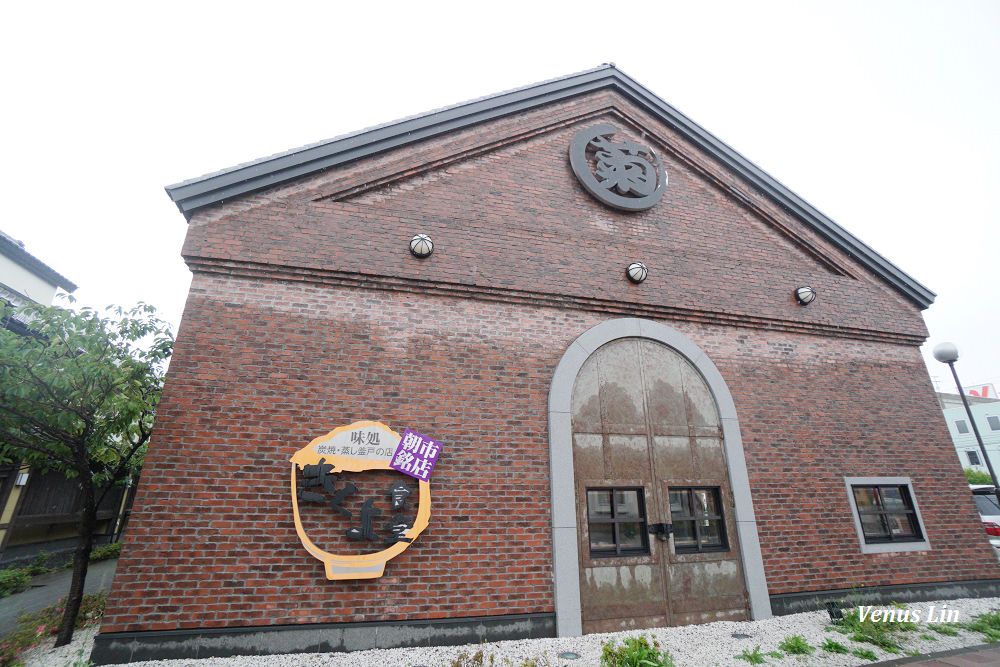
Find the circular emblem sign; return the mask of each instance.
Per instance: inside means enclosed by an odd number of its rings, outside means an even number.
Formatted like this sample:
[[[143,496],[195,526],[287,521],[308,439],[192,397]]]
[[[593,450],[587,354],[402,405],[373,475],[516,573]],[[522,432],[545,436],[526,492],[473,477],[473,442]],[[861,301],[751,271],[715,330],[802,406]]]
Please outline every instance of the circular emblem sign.
[[[405,550],[428,525],[431,503],[429,481],[419,480],[416,492],[404,481],[398,481],[383,491],[386,499],[379,503],[378,496],[367,499],[352,511],[347,507],[350,496],[361,495],[358,488],[346,478],[351,473],[379,471],[406,478],[391,469],[395,452],[401,441],[399,434],[379,422],[361,421],[344,426],[317,438],[291,457],[291,483],[292,505],[296,531],[307,552],[325,564],[326,576],[329,580],[378,578],[383,575],[386,562]],[[299,503],[329,504],[328,521],[341,521],[353,526],[344,531],[347,539],[378,544],[385,547],[373,553],[345,555],[330,553],[317,546],[307,534]],[[375,517],[389,518],[388,525],[383,529],[376,525]],[[412,518],[405,516],[409,505],[416,505],[416,515]]]
[[[575,135],[570,145],[570,162],[574,173],[588,192],[602,202],[615,208],[630,211],[646,210],[654,206],[660,199],[667,186],[667,176],[662,164],[652,148],[628,140],[614,141],[614,136],[620,131],[610,124],[601,124],[582,130]]]

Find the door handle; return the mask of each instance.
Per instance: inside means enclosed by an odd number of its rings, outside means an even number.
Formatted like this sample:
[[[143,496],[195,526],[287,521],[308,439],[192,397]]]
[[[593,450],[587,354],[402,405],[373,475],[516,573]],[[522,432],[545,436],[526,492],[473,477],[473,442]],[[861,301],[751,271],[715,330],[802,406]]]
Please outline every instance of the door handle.
[[[656,535],[657,539],[661,541],[667,541],[673,532],[673,527],[671,523],[657,523],[648,525],[648,532],[651,534]]]

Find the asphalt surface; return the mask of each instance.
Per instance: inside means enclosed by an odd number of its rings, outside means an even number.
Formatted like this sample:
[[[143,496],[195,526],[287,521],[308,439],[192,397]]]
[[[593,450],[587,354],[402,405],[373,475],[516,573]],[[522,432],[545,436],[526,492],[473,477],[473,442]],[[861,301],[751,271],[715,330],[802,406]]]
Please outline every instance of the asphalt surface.
[[[26,613],[40,610],[57,602],[68,594],[72,575],[72,569],[63,569],[33,577],[30,588],[22,592],[0,599],[0,638],[17,629],[17,618]],[[117,567],[117,559],[90,563],[85,584],[85,593],[91,593],[103,590],[109,590]]]

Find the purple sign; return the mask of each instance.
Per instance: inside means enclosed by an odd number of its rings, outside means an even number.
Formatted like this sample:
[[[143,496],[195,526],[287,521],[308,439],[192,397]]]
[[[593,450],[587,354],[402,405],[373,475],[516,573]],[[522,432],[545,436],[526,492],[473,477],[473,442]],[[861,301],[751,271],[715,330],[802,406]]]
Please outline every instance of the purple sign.
[[[411,476],[421,481],[427,481],[434,467],[441,448],[441,443],[406,429],[396,449],[390,464],[390,468]]]

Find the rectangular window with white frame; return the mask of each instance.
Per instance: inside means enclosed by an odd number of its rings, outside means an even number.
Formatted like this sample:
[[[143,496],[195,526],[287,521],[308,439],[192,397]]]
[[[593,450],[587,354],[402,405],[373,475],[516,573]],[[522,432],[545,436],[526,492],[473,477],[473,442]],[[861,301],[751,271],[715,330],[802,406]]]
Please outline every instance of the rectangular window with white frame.
[[[965,420],[956,420],[955,424],[959,434],[967,434],[970,432],[968,424]]]
[[[972,451],[968,451],[966,452],[970,465],[976,466],[981,465],[980,458],[978,452]]]
[[[905,477],[846,477],[845,481],[846,489],[860,543],[861,551],[866,554],[929,550],[930,548],[910,479]]]
[[[988,425],[989,425],[991,430],[996,431],[1000,431],[1000,416],[993,415],[989,415],[987,418]]]

